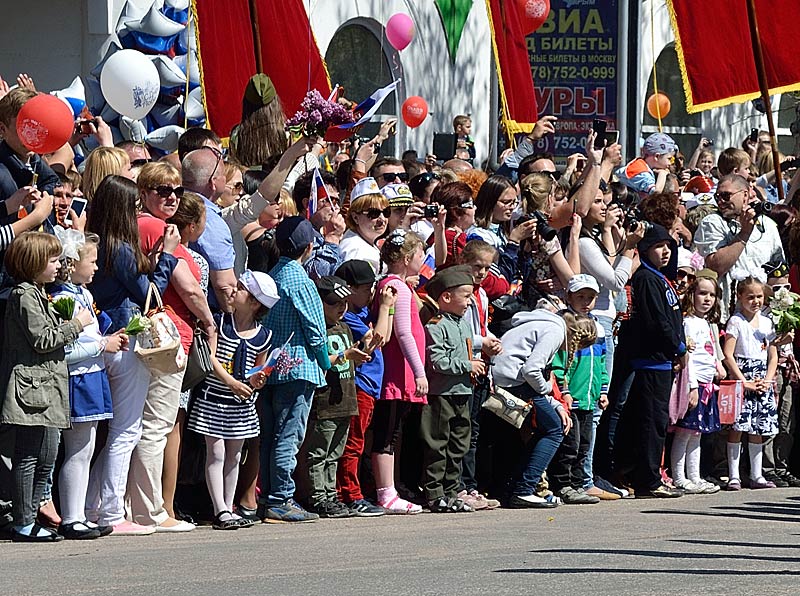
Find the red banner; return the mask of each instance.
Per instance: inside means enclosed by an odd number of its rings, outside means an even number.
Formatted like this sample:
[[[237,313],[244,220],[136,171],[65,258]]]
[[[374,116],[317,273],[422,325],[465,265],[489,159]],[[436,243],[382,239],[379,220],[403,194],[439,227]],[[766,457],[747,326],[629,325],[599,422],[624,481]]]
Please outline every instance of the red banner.
[[[748,21],[746,0],[667,0],[676,40],[676,48],[682,73],[689,113],[754,99],[760,95]],[[770,93],[775,94],[800,89],[800,61],[792,41],[797,37],[800,20],[800,2],[796,0],[755,0],[757,20]]]
[[[515,0],[486,0],[500,91],[503,125],[509,134],[531,131],[537,119],[537,107],[532,76],[527,47],[526,36]]]
[[[193,0],[192,5],[196,21],[201,76],[208,126],[221,137],[229,137],[232,128],[240,122],[244,89],[250,77],[257,73],[253,26],[254,17],[251,13],[251,0]],[[326,69],[315,40],[302,0],[256,0],[254,4],[260,41],[262,69],[272,80],[287,116],[293,115],[307,91],[315,87],[326,97],[331,91]]]

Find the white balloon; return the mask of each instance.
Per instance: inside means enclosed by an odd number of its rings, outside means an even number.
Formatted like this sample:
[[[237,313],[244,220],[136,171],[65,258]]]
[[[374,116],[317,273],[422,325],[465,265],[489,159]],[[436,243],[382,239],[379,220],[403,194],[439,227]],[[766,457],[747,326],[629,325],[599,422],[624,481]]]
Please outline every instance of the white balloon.
[[[160,11],[156,4],[153,5],[146,15],[139,22],[126,22],[125,25],[128,31],[136,31],[159,37],[167,37],[181,32],[186,26],[170,19]]]
[[[170,125],[154,130],[145,137],[145,142],[149,145],[163,151],[172,152],[176,151],[178,147],[178,141],[180,137],[186,130],[178,125]]]
[[[186,81],[185,75],[179,66],[176,65],[169,57],[162,55],[150,56],[158,71],[160,78],[162,87],[168,88],[185,85]]]
[[[201,119],[205,117],[205,111],[202,99],[202,91],[200,87],[197,87],[190,92],[184,106],[187,117],[193,120]]]
[[[133,120],[124,116],[120,118],[119,127],[123,137],[128,140],[138,143],[143,143],[147,133],[146,128],[142,122],[138,120]]]
[[[176,56],[173,60],[176,65],[186,74],[187,57],[189,62],[189,78],[191,83],[195,85],[200,85],[200,77],[199,58],[197,52],[194,50],[190,50],[186,55]]]
[[[108,104],[117,112],[134,120],[138,120],[147,115],[157,101],[160,90],[160,81],[158,71],[150,59],[140,52],[130,49],[125,49],[114,53],[106,62],[101,72],[100,81],[102,92]]]

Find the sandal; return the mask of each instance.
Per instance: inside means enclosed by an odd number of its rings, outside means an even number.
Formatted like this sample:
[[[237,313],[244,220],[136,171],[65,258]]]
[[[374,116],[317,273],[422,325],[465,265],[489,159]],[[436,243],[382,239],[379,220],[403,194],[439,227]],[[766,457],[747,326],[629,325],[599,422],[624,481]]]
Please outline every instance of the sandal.
[[[449,512],[456,513],[470,513],[475,511],[473,508],[461,499],[456,497],[452,497],[448,502],[448,508]]]
[[[422,510],[421,506],[415,504],[404,500],[397,495],[395,495],[391,500],[386,503],[381,505],[386,511],[387,514],[406,514],[411,515],[420,513]]]
[[[233,516],[232,512],[225,510],[216,515],[212,525],[213,529],[220,530],[235,530],[241,527],[238,519],[231,517]],[[224,521],[220,519],[223,514],[227,514],[231,516],[230,518]]]

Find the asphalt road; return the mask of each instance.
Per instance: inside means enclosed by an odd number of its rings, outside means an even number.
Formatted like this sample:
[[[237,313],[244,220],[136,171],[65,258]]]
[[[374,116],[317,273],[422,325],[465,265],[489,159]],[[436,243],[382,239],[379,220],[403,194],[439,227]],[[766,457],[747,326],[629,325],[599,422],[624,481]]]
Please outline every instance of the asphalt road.
[[[299,525],[262,525],[226,533],[202,527],[189,534],[107,538],[94,541],[36,545],[0,542],[0,594],[94,595],[102,594],[147,596],[151,594],[234,595],[414,595],[637,594],[800,595],[800,489],[774,489],[665,500],[628,500],[586,506],[562,506],[554,510],[499,510],[466,514],[423,514],[412,517],[331,520]]]

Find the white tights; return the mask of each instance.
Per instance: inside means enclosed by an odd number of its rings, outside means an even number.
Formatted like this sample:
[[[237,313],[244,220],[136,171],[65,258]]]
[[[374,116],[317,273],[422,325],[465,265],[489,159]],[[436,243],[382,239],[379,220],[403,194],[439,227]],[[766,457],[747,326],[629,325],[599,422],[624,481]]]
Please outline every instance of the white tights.
[[[225,511],[232,512],[234,496],[238,478],[241,455],[244,440],[227,440],[214,437],[206,436],[206,479],[215,515]]]
[[[687,479],[694,483],[700,481],[700,433],[698,432],[679,428],[675,430],[671,453],[672,471],[673,477],[676,482],[680,482]]]
[[[64,523],[82,522],[86,521],[85,508],[91,460],[94,451],[97,425],[97,421],[73,423],[72,428],[64,430],[62,434],[65,456],[59,475],[59,487],[61,514]]]

